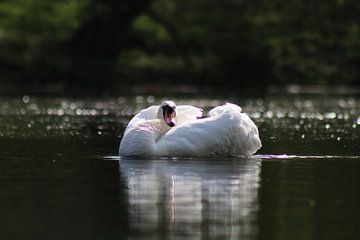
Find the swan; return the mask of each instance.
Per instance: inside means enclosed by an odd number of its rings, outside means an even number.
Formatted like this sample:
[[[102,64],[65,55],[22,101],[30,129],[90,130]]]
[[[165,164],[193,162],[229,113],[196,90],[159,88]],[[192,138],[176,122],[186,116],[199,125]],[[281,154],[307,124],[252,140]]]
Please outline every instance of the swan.
[[[119,146],[119,156],[157,156],[180,157],[199,157],[222,156],[244,156],[248,157],[254,154],[257,150],[261,148],[261,142],[258,129],[253,121],[249,118],[247,114],[243,113],[241,107],[235,104],[229,103],[216,107],[209,111],[208,117],[202,118],[203,110],[199,108],[189,105],[181,105],[177,106],[173,101],[164,101],[160,106],[151,106],[142,110],[131,119],[126,128]]]

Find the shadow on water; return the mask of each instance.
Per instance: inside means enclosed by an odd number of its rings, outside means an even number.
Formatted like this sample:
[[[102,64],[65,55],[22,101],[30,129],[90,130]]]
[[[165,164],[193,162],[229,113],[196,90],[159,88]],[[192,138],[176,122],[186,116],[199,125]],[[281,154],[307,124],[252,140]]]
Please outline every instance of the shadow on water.
[[[197,159],[193,160],[189,159],[170,160],[166,159],[151,160],[145,159],[120,159],[119,163],[122,180],[127,187],[129,216],[129,228],[134,239],[145,236],[149,238],[160,236],[167,238],[191,237],[195,239],[244,238],[254,238],[258,230],[256,225],[258,209],[258,193],[261,163],[259,159],[219,159],[215,160]]]
[[[360,192],[358,187],[360,183],[360,157],[355,155],[348,156],[330,155],[317,155],[313,156],[299,155],[263,155],[261,167],[261,183],[259,203],[260,207],[258,218],[259,233],[257,239],[325,239],[357,239],[360,235],[359,223],[360,219],[359,214],[360,210],[359,205]]]
[[[126,235],[127,229],[127,210],[123,201],[125,192],[120,187],[118,165],[116,161],[102,161],[93,155],[96,150],[94,146],[95,142],[84,141],[79,139],[28,139],[24,140],[14,139],[1,139],[2,151],[0,158],[0,238],[5,239],[116,239],[120,236]]]

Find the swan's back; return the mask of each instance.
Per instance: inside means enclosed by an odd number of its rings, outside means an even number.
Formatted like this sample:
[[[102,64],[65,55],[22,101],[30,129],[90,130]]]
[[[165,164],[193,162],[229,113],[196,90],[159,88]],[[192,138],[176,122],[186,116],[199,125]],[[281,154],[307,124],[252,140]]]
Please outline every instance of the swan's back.
[[[184,124],[184,123],[193,121],[198,119],[202,117],[203,110],[199,108],[191,106],[192,105],[181,105],[177,107],[177,119],[178,125]]]
[[[174,156],[195,156],[199,157],[208,156],[237,156],[241,155],[246,156],[250,156],[256,152],[261,146],[258,130],[254,123],[245,113],[241,113],[241,108],[229,108],[225,109],[217,109],[216,115],[213,111],[213,116],[203,119],[186,123],[178,127],[172,129],[157,142],[158,151],[162,153],[161,155]]]
[[[216,116],[224,113],[225,112],[229,112],[240,113],[242,112],[242,108],[239,106],[235,104],[230,103],[226,103],[226,104],[219,106],[216,107],[210,110],[208,114],[210,116]]]

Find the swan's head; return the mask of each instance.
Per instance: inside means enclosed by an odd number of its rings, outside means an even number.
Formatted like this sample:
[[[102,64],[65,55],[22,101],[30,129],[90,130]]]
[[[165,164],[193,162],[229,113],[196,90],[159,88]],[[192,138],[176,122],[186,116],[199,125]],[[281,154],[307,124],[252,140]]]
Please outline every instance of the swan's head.
[[[173,127],[176,125],[176,104],[172,101],[164,101],[161,105],[159,109],[158,117],[164,118],[163,119],[168,126]]]

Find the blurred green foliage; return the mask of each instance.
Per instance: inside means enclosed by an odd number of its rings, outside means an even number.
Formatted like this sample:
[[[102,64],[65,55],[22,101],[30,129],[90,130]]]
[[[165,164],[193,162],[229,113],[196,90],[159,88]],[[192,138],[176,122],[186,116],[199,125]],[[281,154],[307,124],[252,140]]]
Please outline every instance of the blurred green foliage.
[[[355,0],[294,0],[290,1],[278,0],[173,0],[133,1],[124,1],[120,4],[112,0],[49,0],[45,1],[27,0],[2,0],[0,5],[0,80],[33,83],[62,83],[67,86],[70,82],[77,81],[90,87],[96,87],[102,75],[106,76],[108,83],[119,83],[123,85],[135,83],[174,81],[181,79],[182,83],[201,84],[262,85],[295,83],[302,84],[359,84],[360,46],[360,2]],[[74,43],[73,37],[86,34],[82,39],[87,41],[85,50],[94,53],[85,54],[85,60],[93,63],[85,64],[74,61],[73,50],[67,51],[68,46]],[[106,45],[108,41],[116,52],[108,57],[98,53],[99,45]],[[96,25],[96,21],[117,26],[106,29],[100,25]],[[127,18],[118,17],[115,13],[124,14],[124,10],[128,14]],[[90,39],[86,36],[95,36],[98,30],[100,38]],[[105,65],[96,69],[96,74],[92,71],[98,63]],[[81,75],[73,75],[74,71],[85,73]],[[103,34],[105,40],[99,42]],[[113,35],[116,41],[110,41]],[[88,31],[78,31],[83,28]]]
[[[44,50],[50,46],[54,46],[69,37],[76,28],[81,24],[81,20],[80,16],[81,10],[86,4],[86,0],[63,0],[59,1],[55,0],[40,1],[32,0],[5,0],[0,3],[0,56],[1,62],[16,65],[25,66],[36,60],[41,54],[50,54]]]

